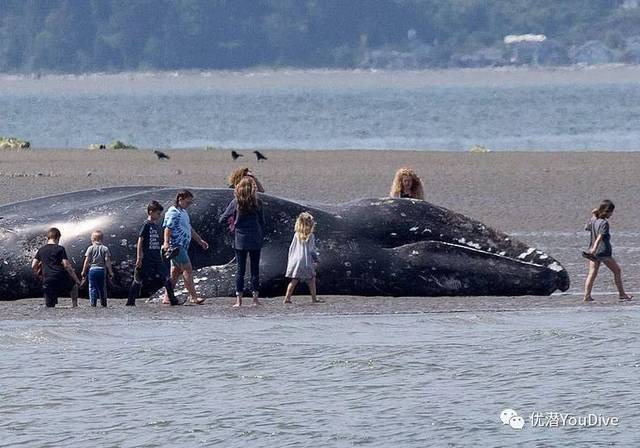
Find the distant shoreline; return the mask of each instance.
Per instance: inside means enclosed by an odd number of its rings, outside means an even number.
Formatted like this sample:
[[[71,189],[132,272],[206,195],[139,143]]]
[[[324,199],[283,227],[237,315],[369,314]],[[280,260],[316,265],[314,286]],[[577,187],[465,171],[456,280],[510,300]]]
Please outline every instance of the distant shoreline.
[[[223,70],[215,71],[191,70],[160,71],[69,73],[0,73],[0,93],[11,93],[22,90],[31,92],[40,90],[67,93],[81,93],[107,91],[112,92],[120,86],[124,91],[134,93],[140,90],[131,91],[132,87],[140,88],[144,92],[166,89],[191,91],[203,88],[210,90],[220,90],[233,87],[258,88],[303,87],[313,85],[319,87],[327,85],[340,88],[388,86],[401,85],[405,88],[414,88],[440,86],[499,87],[516,87],[520,86],[577,84],[640,83],[640,65],[614,64],[587,66],[576,65],[551,67],[507,66],[488,68],[462,68],[407,70],[354,69],[349,70],[284,68],[272,69],[263,68],[232,71]]]

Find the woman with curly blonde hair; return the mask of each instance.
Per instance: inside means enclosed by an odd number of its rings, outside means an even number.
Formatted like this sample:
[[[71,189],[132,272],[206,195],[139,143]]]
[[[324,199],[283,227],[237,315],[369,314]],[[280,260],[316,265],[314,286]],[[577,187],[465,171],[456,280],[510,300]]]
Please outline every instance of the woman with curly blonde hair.
[[[424,200],[424,195],[422,181],[412,168],[402,167],[396,173],[392,185],[390,193],[390,197],[397,198],[410,198]]]
[[[233,217],[234,248],[236,253],[237,270],[236,281],[236,301],[233,307],[241,307],[244,289],[244,278],[246,270],[247,255],[250,259],[251,285],[254,305],[259,305],[259,270],[260,254],[263,242],[264,217],[261,200],[257,197],[257,184],[248,176],[244,176],[235,187],[234,198],[220,218],[219,222],[226,222]]]
[[[244,177],[248,177],[252,179],[256,183],[257,191],[261,193],[265,192],[265,191],[262,185],[255,175],[252,173],[248,167],[241,167],[236,169],[229,175],[228,180],[229,184],[229,188],[235,188],[240,182]]]

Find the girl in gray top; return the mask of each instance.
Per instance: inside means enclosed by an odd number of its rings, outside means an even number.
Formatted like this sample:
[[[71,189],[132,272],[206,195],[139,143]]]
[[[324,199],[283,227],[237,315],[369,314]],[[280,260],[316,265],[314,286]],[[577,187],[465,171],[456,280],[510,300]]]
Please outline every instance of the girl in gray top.
[[[615,206],[611,200],[603,200],[598,208],[594,209],[589,223],[586,224],[585,230],[590,231],[590,245],[589,250],[583,253],[583,256],[589,260],[589,270],[585,285],[585,290],[584,301],[587,302],[593,301],[591,294],[593,286],[599,270],[600,263],[604,263],[612,272],[614,276],[614,281],[619,293],[619,300],[631,300],[632,296],[628,295],[624,290],[623,286],[620,266],[612,256],[612,247],[610,241],[610,235],[608,219],[612,216]]]

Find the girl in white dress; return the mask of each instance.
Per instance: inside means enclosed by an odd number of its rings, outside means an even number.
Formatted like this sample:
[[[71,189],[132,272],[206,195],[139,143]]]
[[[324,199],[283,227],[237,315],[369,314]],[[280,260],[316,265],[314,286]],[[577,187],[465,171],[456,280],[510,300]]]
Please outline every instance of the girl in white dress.
[[[307,283],[313,303],[321,302],[316,296],[316,279],[315,268],[318,261],[318,254],[315,243],[315,238],[313,233],[315,226],[315,222],[313,216],[306,212],[302,212],[298,217],[295,224],[295,233],[289,249],[288,262],[285,276],[292,279],[288,286],[283,303],[287,304],[291,303],[291,297],[298,283],[302,281]]]

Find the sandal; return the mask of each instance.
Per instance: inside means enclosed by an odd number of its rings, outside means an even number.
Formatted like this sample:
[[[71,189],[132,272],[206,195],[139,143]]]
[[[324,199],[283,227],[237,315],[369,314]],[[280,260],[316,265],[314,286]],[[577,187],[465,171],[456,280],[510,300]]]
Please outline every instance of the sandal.
[[[584,251],[581,253],[582,257],[583,257],[591,261],[596,262],[598,261],[597,257],[589,252]]]
[[[595,300],[590,296],[585,296],[583,300],[585,302],[592,302]]]
[[[196,300],[190,299],[189,298],[189,302],[196,305],[203,305],[205,301],[205,299],[204,298],[200,298]]]
[[[624,297],[619,297],[618,301],[631,301],[633,297],[633,296],[628,295]]]
[[[167,250],[163,249],[162,254],[163,258],[165,261],[169,261],[179,255],[180,251],[180,247],[178,246],[171,246],[166,249]]]

